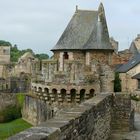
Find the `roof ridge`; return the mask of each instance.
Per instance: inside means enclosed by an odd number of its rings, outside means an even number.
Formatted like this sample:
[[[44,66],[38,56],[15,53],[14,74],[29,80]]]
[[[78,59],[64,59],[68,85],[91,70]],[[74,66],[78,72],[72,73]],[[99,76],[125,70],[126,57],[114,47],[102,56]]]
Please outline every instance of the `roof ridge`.
[[[89,10],[83,9],[79,9],[75,12],[81,11],[86,12],[98,12],[98,10]]]

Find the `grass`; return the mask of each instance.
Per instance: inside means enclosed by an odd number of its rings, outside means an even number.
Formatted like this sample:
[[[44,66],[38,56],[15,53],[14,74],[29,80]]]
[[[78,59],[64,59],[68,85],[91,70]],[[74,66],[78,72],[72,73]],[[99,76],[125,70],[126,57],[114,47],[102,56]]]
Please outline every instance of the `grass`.
[[[33,126],[22,119],[20,118],[21,119],[17,119],[8,123],[0,123],[0,140],[7,140],[5,139],[13,135],[26,129],[31,127]]]
[[[18,93],[16,94],[18,103],[22,108],[24,102],[25,96],[25,94],[23,93]]]

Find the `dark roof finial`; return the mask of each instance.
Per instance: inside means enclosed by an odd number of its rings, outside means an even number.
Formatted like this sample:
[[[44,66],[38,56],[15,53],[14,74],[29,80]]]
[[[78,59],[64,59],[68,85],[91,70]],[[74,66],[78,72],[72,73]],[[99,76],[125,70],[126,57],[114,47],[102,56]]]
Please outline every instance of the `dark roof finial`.
[[[78,10],[78,5],[76,5],[76,13]]]
[[[99,8],[100,9],[104,9],[103,3],[101,2],[100,1]]]

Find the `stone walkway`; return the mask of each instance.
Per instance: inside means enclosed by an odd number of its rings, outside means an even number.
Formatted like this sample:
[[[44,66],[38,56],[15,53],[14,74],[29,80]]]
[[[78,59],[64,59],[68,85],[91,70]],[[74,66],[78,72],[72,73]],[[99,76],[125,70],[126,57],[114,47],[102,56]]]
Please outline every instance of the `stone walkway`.
[[[127,135],[125,139],[128,140],[140,140],[140,114],[136,113],[135,114],[135,123],[134,124],[135,130]]]
[[[135,130],[129,133],[115,134],[113,134],[110,140],[140,140],[140,114],[136,113],[135,114],[135,123],[134,124]]]

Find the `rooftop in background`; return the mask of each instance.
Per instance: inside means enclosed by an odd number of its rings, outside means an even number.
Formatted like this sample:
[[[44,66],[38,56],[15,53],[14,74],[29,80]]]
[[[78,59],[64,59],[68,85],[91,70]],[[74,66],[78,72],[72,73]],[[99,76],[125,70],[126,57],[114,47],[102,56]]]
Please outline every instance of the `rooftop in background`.
[[[128,71],[140,63],[140,54],[137,55],[130,60],[129,59],[128,63],[124,64],[120,67],[117,69],[116,68],[116,72],[124,73]]]
[[[111,46],[109,39],[109,35],[106,21],[104,9],[103,4],[101,3],[98,10],[97,11],[81,10],[76,6],[76,10],[72,18],[62,35],[59,40],[55,46],[52,50],[52,51],[61,50],[99,50],[113,50],[113,48]]]

